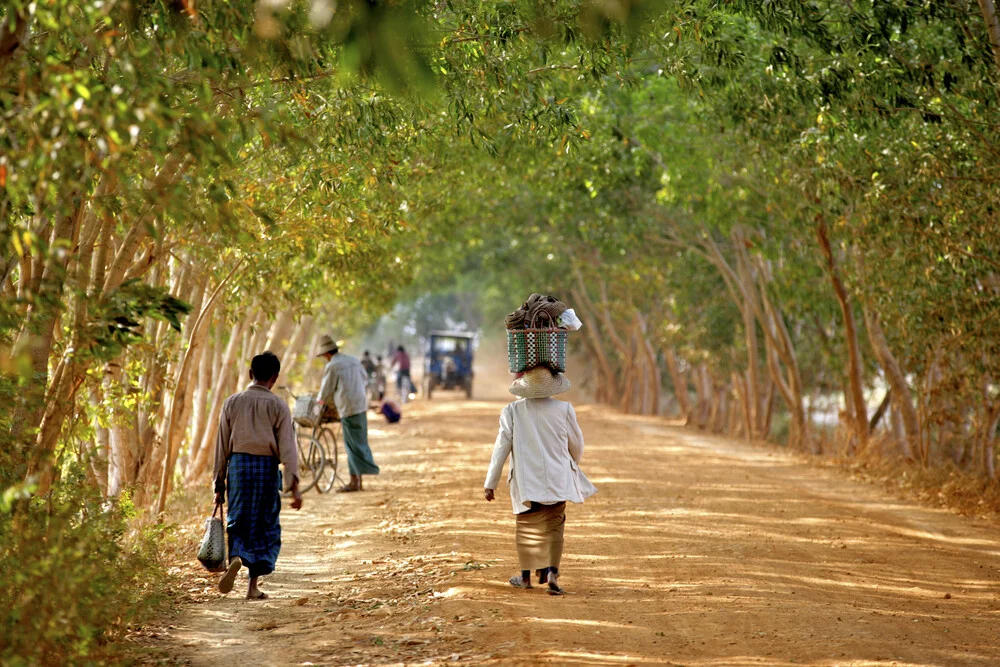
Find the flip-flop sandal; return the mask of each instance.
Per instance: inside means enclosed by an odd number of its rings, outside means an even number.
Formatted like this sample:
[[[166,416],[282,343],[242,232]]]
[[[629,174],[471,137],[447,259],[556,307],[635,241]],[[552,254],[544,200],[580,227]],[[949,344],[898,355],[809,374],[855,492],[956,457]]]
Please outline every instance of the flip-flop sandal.
[[[231,561],[224,575],[220,580],[218,586],[219,591],[224,594],[231,592],[234,586],[235,580],[242,566],[242,562],[240,558],[237,557]]]
[[[257,596],[253,596],[248,594],[246,599],[251,601],[266,600],[269,596],[263,592],[258,592],[261,593]]]
[[[358,492],[362,490],[359,488],[352,487],[348,485],[345,485],[335,490],[337,493],[341,493]]]
[[[525,589],[529,589],[533,587],[528,580],[527,582],[519,575],[513,575],[509,580],[510,585],[516,588]]]
[[[550,578],[548,582],[548,594],[553,595],[564,595],[566,591],[557,584],[558,575],[550,575]]]

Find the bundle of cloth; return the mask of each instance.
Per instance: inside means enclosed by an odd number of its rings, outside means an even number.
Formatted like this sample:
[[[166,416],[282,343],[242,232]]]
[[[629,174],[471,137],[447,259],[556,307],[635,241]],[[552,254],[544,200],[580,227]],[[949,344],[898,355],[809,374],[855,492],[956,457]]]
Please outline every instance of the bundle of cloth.
[[[576,330],[583,326],[573,310],[556,297],[534,293],[517,309],[505,317],[505,325],[507,330],[518,330],[540,328]]]

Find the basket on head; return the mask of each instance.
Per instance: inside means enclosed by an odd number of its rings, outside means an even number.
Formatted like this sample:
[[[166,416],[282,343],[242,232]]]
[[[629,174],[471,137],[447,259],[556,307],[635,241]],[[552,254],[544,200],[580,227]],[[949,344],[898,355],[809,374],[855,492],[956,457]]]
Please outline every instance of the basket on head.
[[[558,372],[565,372],[566,366],[567,330],[552,328],[550,329],[533,329],[507,330],[507,339],[509,370],[513,373],[519,373],[543,364]]]

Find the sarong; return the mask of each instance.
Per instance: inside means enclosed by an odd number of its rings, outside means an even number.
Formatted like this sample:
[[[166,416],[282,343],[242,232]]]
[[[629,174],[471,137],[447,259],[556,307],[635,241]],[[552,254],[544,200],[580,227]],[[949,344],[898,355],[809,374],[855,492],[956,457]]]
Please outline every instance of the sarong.
[[[372,454],[368,444],[367,429],[367,413],[361,413],[341,419],[343,436],[347,453],[349,471],[351,475],[377,475],[380,471],[379,466],[374,462]]]
[[[516,543],[521,570],[536,570],[548,567],[559,567],[562,555],[565,519],[565,501],[552,505],[538,505],[539,509],[534,509],[516,515]]]
[[[249,569],[251,578],[273,573],[281,545],[281,528],[279,523],[281,479],[277,457],[235,453],[229,458],[227,479],[229,512],[227,519],[227,531],[229,539],[229,559],[239,557]]]

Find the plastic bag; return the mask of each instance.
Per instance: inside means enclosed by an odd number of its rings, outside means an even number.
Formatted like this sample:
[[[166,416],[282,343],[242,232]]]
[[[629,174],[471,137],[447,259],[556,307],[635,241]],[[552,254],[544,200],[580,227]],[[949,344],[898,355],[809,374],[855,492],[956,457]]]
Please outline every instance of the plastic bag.
[[[570,308],[563,312],[558,319],[558,327],[570,330],[579,330],[583,325],[582,321],[577,316],[572,308]]]
[[[219,572],[224,570],[226,566],[226,553],[224,515],[222,504],[217,504],[212,516],[206,520],[206,530],[198,552],[197,558],[209,572]]]

